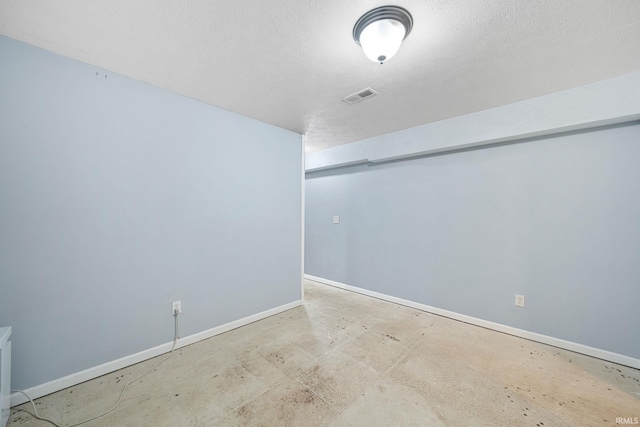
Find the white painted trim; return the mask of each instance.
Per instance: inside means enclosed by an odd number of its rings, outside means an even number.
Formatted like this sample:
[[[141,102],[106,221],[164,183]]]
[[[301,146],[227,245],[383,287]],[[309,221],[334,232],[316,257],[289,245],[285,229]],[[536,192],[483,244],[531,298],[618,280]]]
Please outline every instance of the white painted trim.
[[[305,175],[305,157],[306,139],[306,135],[302,134],[301,137],[301,152],[302,150],[301,159],[301,279],[300,283],[301,289],[301,301],[304,301],[304,280],[305,258],[305,206],[306,202],[305,183],[306,176]]]
[[[169,342],[137,353],[84,370],[25,390],[28,395],[35,399],[64,389],[132,365],[169,352],[174,342]],[[243,326],[300,306],[303,302],[299,300],[240,319],[179,339],[175,349],[180,348]],[[11,393],[11,407],[27,402],[27,400],[21,393]]]
[[[434,314],[493,330],[560,348],[594,357],[616,363],[638,369],[640,369],[640,359],[635,358],[569,341],[524,330],[438,308],[353,286],[348,285],[338,282],[306,274],[306,279],[354,292],[391,302]]]
[[[305,169],[305,172],[315,172],[323,170],[356,165],[369,163],[370,161],[367,157],[366,159],[362,159],[351,161],[337,162],[329,164],[324,166],[310,167]],[[320,153],[320,151],[314,153],[310,153],[310,156],[312,156],[316,153]]]

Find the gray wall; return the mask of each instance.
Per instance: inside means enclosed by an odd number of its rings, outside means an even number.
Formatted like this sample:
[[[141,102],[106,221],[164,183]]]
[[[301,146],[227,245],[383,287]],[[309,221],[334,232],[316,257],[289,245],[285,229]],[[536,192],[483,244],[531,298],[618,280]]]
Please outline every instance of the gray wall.
[[[305,273],[467,315],[630,356],[640,358],[638,327],[640,320],[640,144],[640,123],[625,125],[510,144],[375,165],[361,165],[311,173],[306,176],[306,232]],[[525,294],[526,306],[523,310],[514,305],[514,294]],[[332,215],[341,215],[341,224],[332,225]]]
[[[13,388],[27,388],[171,341],[174,335],[170,301],[182,300],[181,336],[186,336],[300,299],[301,183],[301,136],[129,79],[0,36],[0,325],[13,325]]]

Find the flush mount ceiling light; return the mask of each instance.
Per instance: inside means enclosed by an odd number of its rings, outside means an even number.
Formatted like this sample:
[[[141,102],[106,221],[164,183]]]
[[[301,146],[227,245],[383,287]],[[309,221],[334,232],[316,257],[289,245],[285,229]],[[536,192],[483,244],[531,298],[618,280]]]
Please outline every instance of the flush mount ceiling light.
[[[403,8],[396,6],[384,6],[372,10],[363,15],[356,23],[353,29],[353,37],[356,43],[361,46],[365,55],[373,61],[381,64],[393,57],[399,49],[402,42],[408,35],[411,31],[413,23],[411,14]]]

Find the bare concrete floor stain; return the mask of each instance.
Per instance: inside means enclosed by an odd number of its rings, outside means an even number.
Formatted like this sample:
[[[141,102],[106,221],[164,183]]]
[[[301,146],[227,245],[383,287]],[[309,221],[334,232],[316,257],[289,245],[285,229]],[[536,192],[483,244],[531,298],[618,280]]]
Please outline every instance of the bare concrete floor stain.
[[[305,282],[306,305],[177,350],[167,362],[129,387],[120,406],[109,415],[85,425],[92,427],[121,426],[227,426],[232,427],[325,426],[616,426],[617,417],[640,418],[640,370],[611,363],[312,282]],[[88,418],[112,407],[125,383],[158,361],[158,357],[36,400],[40,414],[66,426]],[[49,426],[17,410],[28,405],[13,408],[8,426]]]

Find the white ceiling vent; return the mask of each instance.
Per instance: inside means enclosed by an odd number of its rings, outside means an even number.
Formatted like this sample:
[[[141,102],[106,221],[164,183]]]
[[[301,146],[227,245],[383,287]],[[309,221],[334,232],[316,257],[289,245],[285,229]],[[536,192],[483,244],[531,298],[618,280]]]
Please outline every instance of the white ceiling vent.
[[[376,95],[378,95],[376,91],[370,88],[367,88],[352,94],[342,99],[345,102],[349,104],[353,104]]]

